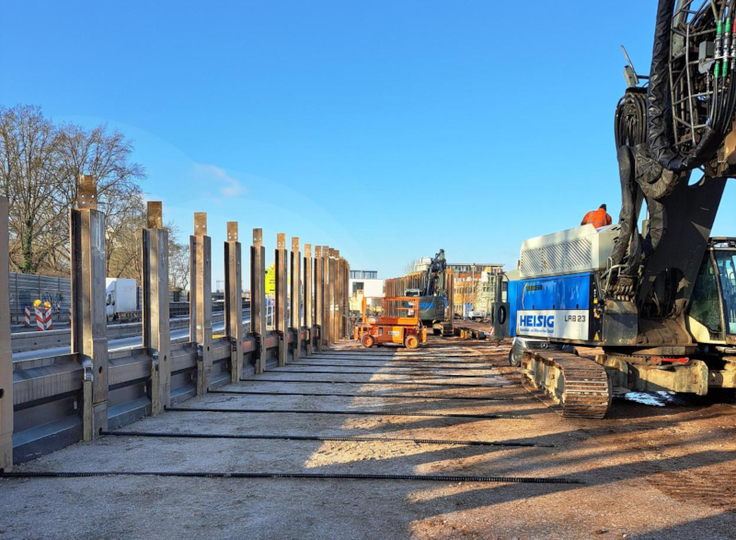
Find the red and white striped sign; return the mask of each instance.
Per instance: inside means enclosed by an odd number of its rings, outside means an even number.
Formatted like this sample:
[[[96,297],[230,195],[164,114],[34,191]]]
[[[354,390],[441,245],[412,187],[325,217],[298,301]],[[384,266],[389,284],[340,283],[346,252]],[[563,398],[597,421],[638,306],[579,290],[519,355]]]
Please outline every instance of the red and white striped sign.
[[[52,310],[49,308],[42,306],[38,306],[40,307],[35,307],[35,314],[37,330],[38,331],[50,330],[53,329]]]

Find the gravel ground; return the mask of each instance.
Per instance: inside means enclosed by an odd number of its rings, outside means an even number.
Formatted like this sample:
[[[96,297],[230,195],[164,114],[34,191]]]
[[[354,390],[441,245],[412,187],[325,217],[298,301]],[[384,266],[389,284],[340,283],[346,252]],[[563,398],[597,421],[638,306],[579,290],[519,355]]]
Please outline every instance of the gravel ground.
[[[262,479],[117,476],[0,480],[0,538],[178,538],[198,535],[203,538],[352,539],[451,539],[455,538],[522,539],[630,538],[635,539],[736,539],[736,408],[732,405],[699,401],[658,408],[617,400],[608,419],[600,421],[564,420],[520,387],[518,375],[505,364],[507,347],[453,339],[433,342],[420,352],[382,349],[362,351],[347,343],[289,366],[222,390],[265,393],[261,395],[210,394],[184,403],[183,408],[297,410],[302,413],[170,412],[140,421],[121,430],[152,433],[363,437],[501,442],[540,446],[474,446],[458,444],[420,444],[409,441],[326,441],[105,436],[91,444],[77,444],[19,467],[20,471],[123,471],[405,474],[475,475],[573,479],[582,484],[546,484],[310,479]],[[446,414],[497,415],[503,418],[450,417]],[[315,414],[307,411],[354,411],[355,415]],[[346,396],[273,395],[283,393],[350,394]],[[359,415],[363,411],[400,413],[404,416]],[[442,397],[490,397],[494,400],[449,400]]]

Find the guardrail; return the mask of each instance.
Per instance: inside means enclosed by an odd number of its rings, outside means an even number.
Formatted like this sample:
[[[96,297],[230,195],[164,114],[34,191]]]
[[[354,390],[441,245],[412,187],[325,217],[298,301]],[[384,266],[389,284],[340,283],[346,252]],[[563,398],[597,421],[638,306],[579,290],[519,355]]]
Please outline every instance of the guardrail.
[[[69,328],[39,332],[20,332],[11,334],[12,353],[61,347],[69,347],[71,343],[71,332]],[[114,324],[107,326],[107,339],[111,340],[139,336],[142,332],[142,322]],[[191,325],[188,316],[169,320],[170,330],[187,328]],[[224,318],[224,313],[213,314],[212,322],[222,322]],[[242,313],[249,313],[248,309]]]
[[[15,411],[14,458],[15,463],[26,461],[79,441],[83,439],[83,419],[80,414],[83,385],[83,370],[74,353],[40,359],[15,361],[14,365],[13,402]],[[143,347],[135,347],[109,353],[108,430],[121,427],[151,414],[150,384],[152,365],[151,357]],[[196,381],[197,361],[197,344],[183,338],[171,341],[170,350],[171,371],[170,405],[178,404],[197,395]],[[213,389],[231,382],[230,366],[232,345],[227,336],[213,339],[211,348],[213,367],[209,389]],[[243,338],[244,364],[243,377],[255,374],[256,340],[251,335]],[[266,337],[266,370],[277,366],[278,334],[272,331]],[[302,353],[307,354],[308,333],[302,329]],[[296,340],[296,331],[291,331],[287,339],[292,347]]]
[[[104,214],[95,209],[96,189],[91,177],[81,177],[78,205],[70,214],[72,277],[72,330],[43,338],[58,340],[54,345],[70,345],[72,353],[13,362],[8,311],[7,271],[0,272],[0,469],[10,470],[13,465],[78,441],[95,439],[101,431],[125,425],[147,415],[161,414],[164,408],[251,374],[258,374],[347,337],[347,289],[349,266],[336,249],[317,247],[313,259],[309,243],[302,257],[298,238],[293,238],[291,252],[285,249],[285,235],[278,234],[276,250],[276,299],[274,331],[266,331],[265,254],[261,229],[254,229],[250,256],[251,278],[250,323],[242,323],[241,246],[237,237],[237,223],[228,223],[225,251],[225,279],[224,330],[222,335],[212,336],[211,247],[204,214],[195,214],[195,232],[190,238],[191,289],[188,319],[169,321],[167,233],[162,227],[161,203],[149,202],[148,223],[142,234],[143,298],[142,322],[105,328],[104,291]],[[8,269],[7,201],[0,196],[0,268]],[[134,329],[142,329],[142,346],[108,351],[107,338],[126,337]],[[187,326],[190,330],[187,338],[171,339],[171,330]],[[287,291],[289,271],[292,285]]]

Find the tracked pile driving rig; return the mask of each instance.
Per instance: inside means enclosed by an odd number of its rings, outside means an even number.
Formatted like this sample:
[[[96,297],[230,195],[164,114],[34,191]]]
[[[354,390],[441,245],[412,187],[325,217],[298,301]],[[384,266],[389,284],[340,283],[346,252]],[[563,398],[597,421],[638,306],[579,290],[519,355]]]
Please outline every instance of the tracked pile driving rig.
[[[519,275],[509,282],[510,332],[518,337],[542,341],[547,347],[524,350],[520,365],[528,381],[560,404],[566,416],[602,418],[610,406],[612,393],[634,390],[663,390],[703,395],[715,390],[736,389],[736,239],[709,237],[727,180],[736,176],[736,137],[733,115],[736,107],[736,29],[732,1],[688,1],[660,0],[658,7],[650,77],[639,77],[629,63],[624,72],[630,86],[616,108],[615,129],[622,194],[622,209],[618,225],[597,229],[589,225],[529,240],[522,246]],[[639,218],[645,205],[648,215],[639,231]],[[639,87],[639,79],[648,79],[648,87]]]

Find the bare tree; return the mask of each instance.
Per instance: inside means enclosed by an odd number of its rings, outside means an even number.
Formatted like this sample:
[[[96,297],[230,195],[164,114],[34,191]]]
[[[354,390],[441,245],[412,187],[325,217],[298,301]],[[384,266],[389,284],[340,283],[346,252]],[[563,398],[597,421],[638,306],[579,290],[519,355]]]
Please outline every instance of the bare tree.
[[[58,188],[58,130],[43,115],[39,107],[18,105],[10,109],[0,106],[0,189],[10,202],[9,209],[10,257],[11,267],[25,273],[35,273],[40,269],[51,253],[58,247],[55,242],[49,239],[47,234],[58,214],[64,210],[56,205],[56,196]]]
[[[402,269],[404,275],[407,275],[415,272],[418,261],[417,259],[413,259],[405,263],[405,264]]]
[[[142,266],[140,229],[145,226],[146,218],[145,202],[139,182],[145,178],[145,170],[141,165],[132,161],[133,143],[118,131],[110,130],[105,123],[90,130],[74,124],[65,124],[57,127],[43,115],[39,107],[18,105],[12,108],[0,107],[0,191],[10,202],[11,267],[22,272],[61,275],[69,273],[69,253],[68,212],[76,203],[78,190],[77,181],[80,174],[93,175],[97,181],[99,209],[106,213],[106,270],[108,276],[140,279]],[[178,228],[172,223],[166,223],[169,232],[170,282],[172,289],[187,289],[189,278],[189,262],[188,245],[177,242]]]
[[[98,193],[98,207],[106,213],[107,265],[108,276],[112,271],[111,265],[114,257],[130,259],[132,253],[115,254],[118,247],[130,246],[132,238],[144,222],[144,208],[143,193],[138,181],[145,178],[145,171],[142,165],[129,161],[133,150],[132,142],[117,130],[109,131],[107,125],[103,124],[91,130],[87,130],[74,124],[64,124],[60,130],[59,137],[59,157],[62,178],[70,180],[62,184],[63,188],[59,193],[59,204],[71,207],[77,199],[77,178],[82,174],[88,174],[96,177]]]
[[[142,196],[134,194],[126,211],[113,220],[107,222],[106,241],[106,270],[108,276],[113,277],[131,278],[140,280],[142,274],[141,229],[146,226],[146,212],[145,203]]]
[[[188,288],[190,275],[189,260],[189,245],[186,243],[180,243],[175,240],[178,230],[174,224],[170,223],[166,225],[169,227],[169,270],[170,290],[184,290]]]

